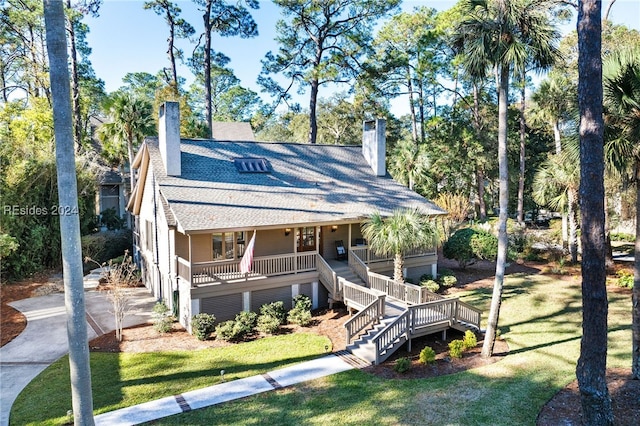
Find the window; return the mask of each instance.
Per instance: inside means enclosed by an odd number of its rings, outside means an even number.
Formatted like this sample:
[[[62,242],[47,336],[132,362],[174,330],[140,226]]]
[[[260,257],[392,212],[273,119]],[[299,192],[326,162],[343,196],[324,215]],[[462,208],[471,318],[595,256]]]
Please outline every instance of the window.
[[[153,249],[153,226],[152,222],[145,220],[145,247],[148,251],[152,251]]]
[[[316,231],[315,227],[306,227],[302,228],[298,228],[296,232],[298,251],[308,251],[315,250],[316,246],[315,240],[316,234],[315,236]]]
[[[213,251],[213,260],[224,260],[238,258],[244,254],[245,245],[244,236],[244,232],[230,232],[226,233],[214,233],[212,237]]]
[[[120,190],[119,185],[100,185],[100,213],[101,213],[110,208],[114,209],[117,216],[121,218],[120,205],[120,198],[119,194]]]
[[[264,158],[235,158],[233,161],[238,171],[242,173],[269,173],[271,169],[268,161]]]

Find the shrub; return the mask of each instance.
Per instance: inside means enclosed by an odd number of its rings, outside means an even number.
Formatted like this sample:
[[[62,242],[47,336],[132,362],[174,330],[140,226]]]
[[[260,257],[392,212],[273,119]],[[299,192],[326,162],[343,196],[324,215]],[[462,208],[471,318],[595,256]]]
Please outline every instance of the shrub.
[[[440,285],[435,281],[431,279],[429,279],[420,282],[420,286],[425,287],[430,291],[434,293],[438,292],[440,288]]]
[[[481,259],[494,260],[497,255],[497,238],[488,232],[471,228],[464,228],[455,232],[443,246],[443,253],[446,258],[457,260],[461,268],[463,268],[470,264],[476,259]]]
[[[257,327],[258,330],[264,333],[273,334],[277,332],[280,327],[284,322],[286,318],[286,312],[283,301],[279,301],[263,305],[260,308],[261,313],[258,318]]]
[[[294,307],[289,311],[288,318],[289,322],[303,326],[308,326],[311,322],[311,308],[312,304],[310,298],[305,295],[298,295],[293,298]]]
[[[132,234],[130,230],[121,230],[117,231],[111,231],[82,236],[81,239],[83,259],[89,258],[100,264],[108,262],[111,259],[116,258],[122,255],[127,251],[132,252]]]
[[[153,310],[153,323],[154,329],[160,333],[166,333],[171,331],[173,320],[170,310],[164,302],[160,301],[155,304]]]
[[[619,287],[630,288],[628,289],[633,289],[634,285],[634,274],[623,270],[621,270],[617,272],[618,279],[617,284]]]
[[[200,313],[192,317],[191,327],[192,326],[193,333],[198,340],[206,340],[209,336],[214,330],[215,316],[207,313]]]
[[[411,368],[411,363],[410,359],[406,357],[402,357],[402,358],[397,359],[394,365],[394,371],[398,372],[399,373],[404,373],[410,370]]]
[[[442,286],[446,287],[450,287],[454,286],[457,282],[457,278],[455,276],[451,275],[446,275],[448,276],[444,276],[441,278]]]
[[[449,343],[449,353],[451,358],[462,358],[463,352],[465,348],[464,341],[462,340],[454,340]]]
[[[491,260],[495,260],[497,256],[498,242],[497,238],[492,234],[482,231],[477,231],[475,235],[472,236],[470,243],[471,243],[472,251],[475,256],[480,259]]]
[[[248,335],[252,333],[256,323],[257,315],[255,312],[244,311],[237,314],[234,320],[229,320],[219,324],[215,327],[216,338],[221,340],[230,341],[236,341],[244,339]]]
[[[463,342],[464,346],[464,350],[467,350],[476,347],[477,343],[477,338],[474,332],[470,330],[466,330],[464,335]]]
[[[420,363],[424,364],[428,364],[434,362],[436,358],[436,354],[434,350],[431,347],[427,346],[421,351],[419,355],[419,359]]]
[[[610,237],[612,241],[614,241],[631,242],[629,243],[635,242],[635,237],[633,234],[621,233],[611,233]]]

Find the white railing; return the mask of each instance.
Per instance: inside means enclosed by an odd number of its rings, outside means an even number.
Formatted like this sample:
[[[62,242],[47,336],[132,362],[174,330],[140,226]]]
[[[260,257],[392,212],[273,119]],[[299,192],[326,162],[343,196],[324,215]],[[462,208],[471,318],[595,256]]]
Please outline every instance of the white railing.
[[[455,312],[455,319],[459,322],[465,323],[473,326],[480,330],[481,320],[481,311],[478,309],[466,303],[456,299],[457,302]]]
[[[379,297],[364,308],[351,318],[345,322],[344,326],[346,329],[346,339],[347,345],[351,343],[354,337],[358,336],[363,331],[378,323],[384,312],[385,296],[379,296]]]
[[[335,272],[325,260],[318,253],[316,260],[317,268],[319,276],[320,281],[324,282],[325,286],[329,286],[330,296],[335,300],[339,300],[339,292],[337,276]]]
[[[373,262],[390,261],[394,261],[394,256],[375,255],[367,246],[351,246],[349,250],[353,253],[366,264]],[[406,252],[402,257],[407,258],[429,255],[436,255],[436,244],[432,246],[419,248]]]
[[[357,254],[350,250],[348,258],[348,265],[365,284],[365,285],[369,285],[369,281],[370,269],[362,260]]]
[[[252,271],[247,274],[241,273],[239,268],[240,260],[230,260],[207,262],[194,262],[191,270],[191,274],[186,276],[180,275],[185,279],[191,279],[192,284],[198,284],[245,279],[249,277],[262,276],[273,276],[311,271],[316,270],[316,261],[317,253],[313,252],[307,252],[305,253],[298,253],[257,257],[253,258]],[[179,275],[188,273],[188,261],[178,258]]]
[[[407,340],[409,338],[408,334],[409,328],[409,312],[405,311],[403,314],[382,330],[374,337],[372,342],[375,344],[376,350],[376,360],[375,364],[379,364],[382,360],[383,355],[386,355],[385,358],[389,356],[391,351],[393,348],[404,335]]]
[[[338,278],[339,286],[343,293],[343,300],[345,304],[358,310],[361,310],[380,298],[380,296],[385,296],[384,293],[355,284],[342,278]],[[382,308],[381,315],[384,315],[384,308]]]
[[[383,275],[371,272],[369,272],[369,286],[374,289],[385,293],[392,297],[407,303],[410,304],[417,304],[422,303],[422,287],[407,283],[397,283],[392,279]]]
[[[409,307],[409,311],[411,312],[411,330],[414,332],[421,328],[430,326],[439,323],[450,321],[454,319],[455,308],[457,299],[444,299],[438,301],[430,302],[423,304]]]

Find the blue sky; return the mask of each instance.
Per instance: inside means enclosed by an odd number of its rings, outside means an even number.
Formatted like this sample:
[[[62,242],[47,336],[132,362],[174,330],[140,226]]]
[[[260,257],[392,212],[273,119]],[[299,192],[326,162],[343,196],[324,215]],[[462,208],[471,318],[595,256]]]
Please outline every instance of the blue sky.
[[[122,86],[122,78],[129,72],[147,72],[153,74],[169,64],[166,56],[168,29],[163,19],[152,11],[143,9],[143,0],[105,0],[101,8],[99,17],[84,19],[90,28],[88,43],[93,50],[90,58],[97,76],[105,81],[107,93],[113,91]],[[278,45],[274,42],[276,21],[280,18],[279,9],[269,1],[262,1],[259,10],[251,11],[258,25],[259,37],[251,39],[213,37],[213,48],[231,58],[230,67],[241,81],[243,86],[260,93],[256,80],[261,68],[260,61],[269,50],[276,51]],[[640,29],[640,0],[617,0],[612,9],[610,19],[615,22],[624,24],[631,28]],[[197,33],[201,33],[202,19],[193,1],[174,1],[183,11],[182,16],[195,27]],[[451,7],[455,2],[451,0],[404,0],[403,9],[408,10],[424,5],[441,10]],[[184,40],[181,44],[186,57],[190,56],[193,46]],[[184,66],[178,72],[189,80],[193,77],[189,70]],[[305,107],[307,97],[296,99]],[[569,30],[575,28],[575,20],[564,29]],[[320,97],[329,97],[329,93],[321,90]],[[610,3],[604,0],[604,8]]]

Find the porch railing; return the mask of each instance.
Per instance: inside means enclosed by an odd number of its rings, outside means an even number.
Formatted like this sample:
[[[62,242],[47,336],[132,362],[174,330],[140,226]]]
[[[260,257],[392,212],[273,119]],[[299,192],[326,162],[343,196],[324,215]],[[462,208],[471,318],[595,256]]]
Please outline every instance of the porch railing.
[[[324,259],[318,253],[316,260],[317,268],[319,276],[320,281],[324,283],[325,287],[327,287],[330,292],[331,297],[335,300],[339,300],[340,297],[339,292],[337,274]]]
[[[350,251],[360,258],[366,265],[373,262],[389,261],[393,261],[393,257],[377,255],[370,250],[368,246],[351,246]],[[404,258],[418,257],[416,256],[432,255],[436,254],[436,244],[430,247],[425,247],[417,249],[412,250],[404,254]]]
[[[359,310],[361,310],[380,298],[380,296],[385,296],[385,294],[376,290],[355,284],[343,278],[338,278],[339,286],[342,290],[344,303],[349,307]],[[381,315],[384,315],[384,303],[383,305]]]
[[[369,285],[369,281],[370,269],[363,261],[354,251],[350,250],[348,258],[348,262],[349,266],[356,274],[365,284],[365,285]]]
[[[346,329],[346,340],[347,344],[350,344],[354,338],[358,336],[361,332],[380,322],[380,319],[383,315],[385,303],[385,295],[380,295],[377,299],[373,301],[363,309],[356,314],[351,318],[345,322],[344,326]]]
[[[269,256],[256,257],[253,259],[252,270],[249,274],[240,273],[240,260],[230,260],[207,262],[195,262],[190,266],[188,261],[178,257],[178,273],[181,278],[188,280],[193,284],[202,284],[223,281],[239,280],[257,276],[275,276],[279,275],[312,271],[316,270],[317,261],[315,252],[308,252],[304,253],[297,253]]]

